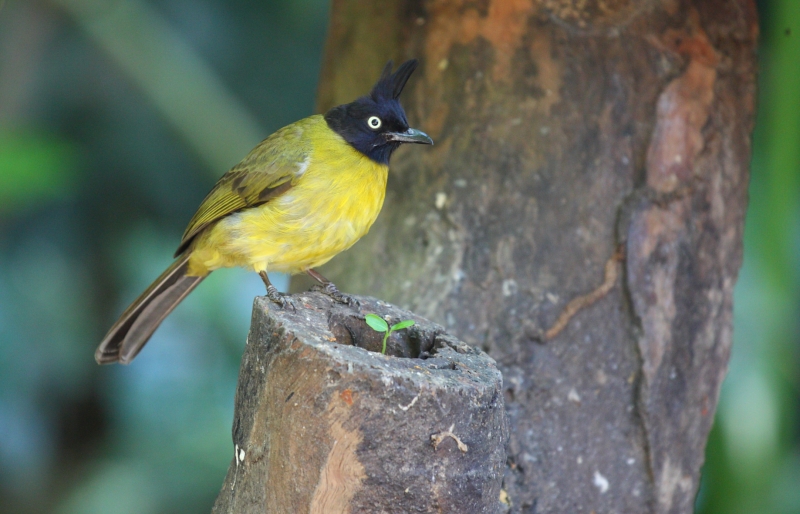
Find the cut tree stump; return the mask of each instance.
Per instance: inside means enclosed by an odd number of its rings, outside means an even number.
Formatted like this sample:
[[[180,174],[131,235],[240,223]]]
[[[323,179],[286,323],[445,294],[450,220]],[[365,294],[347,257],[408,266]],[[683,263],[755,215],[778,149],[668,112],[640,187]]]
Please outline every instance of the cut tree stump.
[[[239,374],[233,428],[234,457],[212,512],[217,513],[451,512],[456,513],[501,512],[507,509],[500,500],[508,434],[502,391],[502,378],[492,358],[448,335],[442,327],[406,311],[369,297],[356,297],[360,304],[357,308],[336,303],[318,292],[294,295],[296,310],[278,308],[264,298],[256,298],[250,331]],[[412,318],[415,326],[391,334],[386,355],[380,353],[383,335],[368,327],[363,316],[370,311],[393,323]]]

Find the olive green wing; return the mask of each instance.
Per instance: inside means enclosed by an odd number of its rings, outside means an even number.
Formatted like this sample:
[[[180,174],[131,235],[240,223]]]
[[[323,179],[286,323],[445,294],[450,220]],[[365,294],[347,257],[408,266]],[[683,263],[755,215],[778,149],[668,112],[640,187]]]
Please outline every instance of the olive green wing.
[[[192,241],[202,230],[221,219],[240,210],[260,205],[288,191],[299,177],[305,172],[309,162],[311,147],[309,133],[311,118],[307,118],[277,131],[258,145],[238,164],[223,175],[203,201],[186,228],[175,256],[184,252]]]

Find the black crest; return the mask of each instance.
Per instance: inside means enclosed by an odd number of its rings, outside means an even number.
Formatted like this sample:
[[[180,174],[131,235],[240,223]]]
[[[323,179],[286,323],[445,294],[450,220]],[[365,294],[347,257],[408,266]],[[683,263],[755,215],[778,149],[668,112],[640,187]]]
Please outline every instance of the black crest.
[[[418,65],[417,59],[411,59],[400,65],[396,71],[392,74],[393,65],[393,61],[389,61],[384,68],[378,81],[372,89],[370,95],[375,101],[388,100],[394,100],[398,99],[409,78]]]

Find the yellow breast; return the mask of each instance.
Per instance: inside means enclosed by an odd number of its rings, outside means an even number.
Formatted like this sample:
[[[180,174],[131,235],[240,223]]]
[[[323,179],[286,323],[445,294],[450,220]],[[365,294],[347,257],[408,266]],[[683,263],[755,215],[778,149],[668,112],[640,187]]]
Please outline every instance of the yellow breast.
[[[194,273],[200,274],[222,267],[240,266],[258,271],[264,270],[295,273],[322,265],[337,254],[350,247],[367,232],[379,214],[385,195],[388,167],[374,162],[348,144],[323,122],[308,129],[313,142],[311,154],[299,167],[302,172],[288,191],[260,206],[239,211],[224,218],[199,238],[192,252],[191,267]]]

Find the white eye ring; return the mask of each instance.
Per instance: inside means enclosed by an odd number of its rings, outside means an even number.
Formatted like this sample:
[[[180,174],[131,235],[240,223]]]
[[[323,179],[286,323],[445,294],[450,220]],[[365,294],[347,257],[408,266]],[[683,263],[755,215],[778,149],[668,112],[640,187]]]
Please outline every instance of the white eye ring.
[[[368,118],[367,123],[370,129],[376,130],[380,128],[382,124],[382,121],[376,116],[372,116]]]

